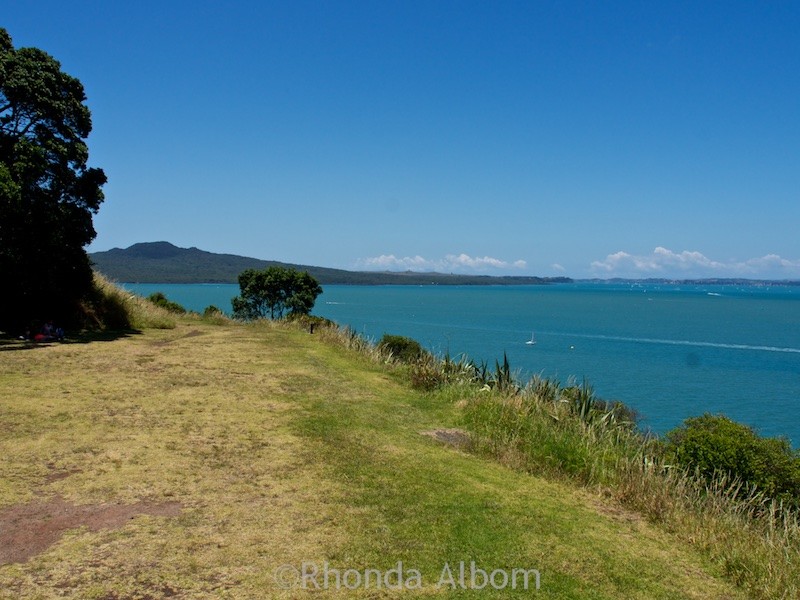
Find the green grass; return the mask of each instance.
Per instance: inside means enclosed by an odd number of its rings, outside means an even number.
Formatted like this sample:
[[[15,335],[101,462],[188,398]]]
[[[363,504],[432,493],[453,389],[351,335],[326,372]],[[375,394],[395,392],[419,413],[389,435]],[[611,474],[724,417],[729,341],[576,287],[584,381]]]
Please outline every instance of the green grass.
[[[421,393],[405,384],[402,372],[384,365],[381,356],[351,337],[352,350],[330,342],[331,333],[315,334],[273,324],[243,325],[174,316],[174,329],[151,329],[105,341],[29,346],[9,342],[0,353],[0,510],[56,494],[78,505],[178,501],[184,506],[179,517],[138,516],[119,529],[69,531],[58,543],[24,563],[0,565],[0,598],[293,598],[297,597],[376,598],[401,596],[487,598],[532,595],[531,591],[462,590],[436,586],[445,565],[474,562],[483,570],[537,569],[541,574],[540,598],[744,598],[703,553],[685,546],[679,539],[610,501],[566,481],[532,475],[437,442],[423,432],[462,425],[462,399],[454,392]],[[273,572],[283,564],[300,567],[304,561],[337,569],[389,569],[401,564],[420,571],[422,589],[405,594],[387,588],[309,592],[277,587]],[[73,473],[57,480],[47,479],[54,472]]]

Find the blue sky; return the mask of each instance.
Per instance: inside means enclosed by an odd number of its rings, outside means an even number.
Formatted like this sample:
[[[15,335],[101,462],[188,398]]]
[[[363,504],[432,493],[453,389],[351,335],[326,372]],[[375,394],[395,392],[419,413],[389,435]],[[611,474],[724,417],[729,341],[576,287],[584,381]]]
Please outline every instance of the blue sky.
[[[5,2],[0,15],[16,46],[38,46],[60,60],[64,70],[83,81],[95,124],[89,143],[92,163],[107,170],[106,200],[94,222],[98,233],[92,251],[158,240],[220,252],[340,268],[614,277],[621,276],[800,278],[800,4],[789,2],[262,2],[145,1],[131,2]]]

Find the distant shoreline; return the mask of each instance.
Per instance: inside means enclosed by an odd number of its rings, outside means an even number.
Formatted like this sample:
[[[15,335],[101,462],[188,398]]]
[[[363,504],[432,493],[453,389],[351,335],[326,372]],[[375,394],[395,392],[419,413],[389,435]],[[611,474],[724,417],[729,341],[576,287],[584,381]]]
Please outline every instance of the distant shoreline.
[[[800,286],[800,280],[773,280],[738,278],[695,278],[681,279],[659,278],[636,278],[632,279],[624,278],[612,278],[606,279],[592,278],[590,279],[575,279],[574,283],[623,284],[671,285],[726,285],[749,286]]]
[[[120,282],[151,284],[236,284],[239,273],[249,268],[262,269],[272,266],[281,266],[307,271],[323,285],[472,285],[476,286],[499,285],[505,286],[542,285],[585,282],[659,285],[663,284],[696,285],[795,286],[800,286],[799,280],[760,280],[740,278],[711,278],[689,279],[649,278],[574,279],[565,276],[551,277],[506,275],[502,276],[405,271],[354,271],[265,260],[235,255],[213,253],[194,248],[180,248],[168,242],[148,242],[135,244],[125,249],[115,248],[111,250],[88,254],[94,267],[109,279]]]
[[[88,254],[96,269],[109,279],[119,282],[169,284],[235,284],[240,273],[246,269],[262,269],[273,266],[287,267],[309,272],[323,285],[541,285],[556,283],[571,283],[573,279],[562,277],[464,275],[433,272],[352,271],[322,267],[278,262],[234,255],[212,253],[195,248],[180,248],[168,242],[137,243],[125,249],[116,248],[108,251]]]

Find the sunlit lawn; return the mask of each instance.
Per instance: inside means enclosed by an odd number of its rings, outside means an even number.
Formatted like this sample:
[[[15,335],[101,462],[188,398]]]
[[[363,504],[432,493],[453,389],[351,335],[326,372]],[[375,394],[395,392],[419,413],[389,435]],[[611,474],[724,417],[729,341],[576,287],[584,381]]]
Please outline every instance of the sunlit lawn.
[[[739,595],[697,556],[635,516],[606,506],[586,492],[513,471],[440,443],[422,432],[459,426],[458,408],[408,388],[383,368],[301,331],[275,326],[212,325],[187,319],[171,330],[148,330],[106,341],[27,347],[12,341],[1,346],[0,362],[0,511],[57,496],[74,505],[93,505],[180,502],[178,516],[136,515],[118,528],[71,528],[53,545],[24,562],[0,565],[0,598],[243,598],[448,596],[486,598],[520,595],[547,598],[731,598]],[[498,589],[513,569],[538,570],[541,589]],[[304,591],[325,583],[321,573],[329,569],[328,590]],[[375,579],[401,566],[404,576]],[[461,589],[460,564],[467,568],[463,584],[483,589]],[[297,579],[303,569],[318,576]],[[493,585],[482,576],[496,571]]]

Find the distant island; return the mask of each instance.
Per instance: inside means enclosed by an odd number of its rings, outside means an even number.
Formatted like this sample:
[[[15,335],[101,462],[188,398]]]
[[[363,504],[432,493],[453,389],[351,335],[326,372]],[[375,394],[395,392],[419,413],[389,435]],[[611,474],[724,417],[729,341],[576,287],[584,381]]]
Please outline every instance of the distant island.
[[[95,268],[111,280],[129,283],[236,283],[239,273],[248,268],[262,269],[272,266],[287,267],[307,271],[322,284],[369,285],[543,285],[553,283],[571,283],[572,279],[565,277],[501,276],[448,274],[433,272],[352,271],[279,262],[228,254],[218,254],[195,248],[180,248],[168,242],[162,241],[135,244],[125,249],[116,248],[106,251],[88,254]]]

